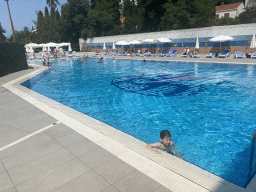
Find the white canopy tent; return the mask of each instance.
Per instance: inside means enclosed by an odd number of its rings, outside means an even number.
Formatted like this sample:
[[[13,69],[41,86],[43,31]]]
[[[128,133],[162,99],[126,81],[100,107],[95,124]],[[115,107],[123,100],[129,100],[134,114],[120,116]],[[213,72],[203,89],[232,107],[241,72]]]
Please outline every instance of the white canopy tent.
[[[134,54],[135,52],[135,45],[141,44],[141,42],[137,40],[133,40],[129,42],[130,44],[134,45]]]
[[[33,43],[30,43],[25,45],[26,51],[27,52],[29,52],[33,53],[34,52],[33,48],[36,48],[41,47],[37,44]]]
[[[58,44],[57,48],[58,46],[58,48],[61,47],[68,46],[68,51],[72,51],[71,44],[72,43],[68,43],[65,42]]]

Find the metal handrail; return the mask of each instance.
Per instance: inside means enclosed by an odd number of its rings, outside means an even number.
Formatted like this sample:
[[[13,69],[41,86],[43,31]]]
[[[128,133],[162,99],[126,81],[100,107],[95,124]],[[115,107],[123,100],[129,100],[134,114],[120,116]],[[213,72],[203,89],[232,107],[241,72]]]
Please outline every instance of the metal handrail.
[[[251,178],[252,177],[254,173],[253,172],[253,166],[252,168],[253,164],[253,160],[255,147],[256,135],[256,131],[255,131],[252,138],[252,145],[250,158],[249,169],[248,178]]]

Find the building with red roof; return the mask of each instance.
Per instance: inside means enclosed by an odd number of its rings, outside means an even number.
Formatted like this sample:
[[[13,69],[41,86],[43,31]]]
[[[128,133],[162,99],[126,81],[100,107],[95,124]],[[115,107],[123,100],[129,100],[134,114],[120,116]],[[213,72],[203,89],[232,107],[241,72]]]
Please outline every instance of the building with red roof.
[[[230,18],[234,18],[238,16],[240,16],[238,15],[245,11],[245,7],[243,3],[244,2],[238,2],[240,3],[229,4],[225,5],[223,4],[219,6],[216,6],[216,14],[215,18],[223,18],[221,17]]]

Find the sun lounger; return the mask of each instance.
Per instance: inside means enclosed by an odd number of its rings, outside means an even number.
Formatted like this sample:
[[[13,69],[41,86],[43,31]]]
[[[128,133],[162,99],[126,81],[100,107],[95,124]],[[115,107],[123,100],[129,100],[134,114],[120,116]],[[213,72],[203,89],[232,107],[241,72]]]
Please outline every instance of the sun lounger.
[[[115,54],[115,50],[111,50],[113,51],[108,54],[110,56]]]
[[[158,57],[162,57],[166,56],[165,51],[164,53],[164,49],[161,49],[159,53],[158,52]]]
[[[115,50],[117,51],[113,54],[116,56],[120,55],[119,54],[119,50]]]
[[[107,51],[103,54],[105,55],[108,55],[109,54],[109,50],[105,50]]]
[[[189,55],[185,52],[184,51],[181,55],[181,57],[187,57]]]
[[[172,50],[170,49],[168,50],[167,51],[165,55],[167,57],[171,57],[172,55]]]
[[[214,54],[215,53],[208,53],[206,56],[206,58],[211,58],[215,57]]]
[[[72,53],[73,57],[79,57],[76,51],[73,51]]]
[[[139,56],[143,56],[141,57],[145,56],[151,56],[152,54],[148,51],[150,50],[145,50],[145,52]]]
[[[174,49],[172,52],[172,56],[175,57],[173,56],[177,56],[177,49]]]
[[[256,58],[256,53],[253,53],[251,56],[252,59]]]
[[[66,51],[65,54],[67,57],[71,57],[72,59],[73,56],[71,51]]]
[[[225,58],[229,56],[230,50],[224,50],[223,53],[219,54],[219,56],[217,57],[221,58]]]
[[[35,57],[32,53],[29,52],[26,54],[28,59],[31,60],[32,60],[36,59],[36,55]]]
[[[197,53],[194,53],[196,54],[192,53],[192,58],[199,58],[201,56]]]
[[[235,58],[246,58],[245,54],[240,51],[235,51]]]
[[[137,53],[136,51],[135,56],[141,56],[141,50],[137,50]]]

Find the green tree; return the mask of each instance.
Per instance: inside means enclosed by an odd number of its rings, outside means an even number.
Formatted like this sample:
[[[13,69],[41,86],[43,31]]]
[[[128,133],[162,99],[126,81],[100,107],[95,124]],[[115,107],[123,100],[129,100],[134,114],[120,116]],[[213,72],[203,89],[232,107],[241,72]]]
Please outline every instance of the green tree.
[[[107,31],[108,34],[111,35],[115,35],[120,34],[121,25],[119,9],[119,0],[97,0],[95,3],[95,8],[93,9],[101,12],[105,12],[109,14],[108,15],[113,19],[111,19],[113,23],[113,29],[111,31]]]
[[[191,6],[192,7],[190,16],[189,21],[189,25],[191,28],[204,27],[210,26],[213,24],[215,17],[215,5],[217,4],[218,0],[194,0],[194,1]]]
[[[179,0],[175,3],[172,2],[172,0],[168,0],[168,2],[164,4],[164,9],[165,7],[166,11],[163,16],[161,22],[161,29],[163,30],[180,29],[184,29],[189,27],[189,24],[191,15],[190,10],[191,12],[191,1],[187,0]]]
[[[57,3],[59,5],[60,4],[58,0],[46,0],[46,2],[49,7],[50,8],[54,8],[54,10],[57,6]]]
[[[125,0],[124,5],[124,14],[125,20],[123,32],[127,34],[133,33],[137,33],[141,31],[142,24],[143,20],[143,18],[140,11],[139,7],[136,5],[135,4],[134,0],[130,1],[131,0]]]
[[[81,31],[84,27],[86,25],[88,12],[90,11],[90,7],[89,2],[88,0],[69,0],[66,4],[62,5],[61,10],[61,18],[59,22],[58,23],[58,30],[60,33],[60,37],[62,41],[67,41],[73,43],[71,44],[78,47],[79,39],[81,36]]]
[[[160,28],[161,19],[164,15],[166,10],[165,9],[164,4],[165,4],[169,1],[167,0],[141,0],[138,2],[138,6],[142,15],[142,16],[144,19],[142,23],[142,32],[145,32],[158,31],[162,28]],[[173,2],[170,0],[171,4]]]
[[[6,30],[2,28],[1,22],[0,24],[0,41],[6,41],[6,37],[2,34],[7,32],[6,31]]]
[[[238,19],[237,17],[239,23],[242,24],[251,23],[255,23],[256,21],[256,7],[249,7],[251,8],[246,8],[245,12],[241,13],[238,17]]]
[[[81,34],[84,39],[89,38],[104,36],[109,35],[109,31],[112,31],[114,26],[112,18],[107,12],[103,11],[94,10],[90,10],[88,14],[87,22],[86,23],[81,31]]]

